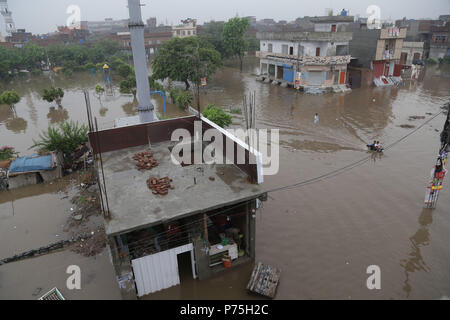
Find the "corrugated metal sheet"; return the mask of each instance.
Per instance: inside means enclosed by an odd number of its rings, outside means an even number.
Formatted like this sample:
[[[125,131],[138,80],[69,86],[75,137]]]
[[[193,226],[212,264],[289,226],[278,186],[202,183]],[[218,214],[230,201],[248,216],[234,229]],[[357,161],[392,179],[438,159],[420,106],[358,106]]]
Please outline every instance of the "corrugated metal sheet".
[[[193,245],[191,243],[186,245],[147,256],[138,259],[132,260],[132,264],[139,297],[174,286],[180,284],[177,255],[186,252],[191,251],[191,259],[193,256]],[[193,259],[192,262],[193,278],[195,278],[195,267]]]

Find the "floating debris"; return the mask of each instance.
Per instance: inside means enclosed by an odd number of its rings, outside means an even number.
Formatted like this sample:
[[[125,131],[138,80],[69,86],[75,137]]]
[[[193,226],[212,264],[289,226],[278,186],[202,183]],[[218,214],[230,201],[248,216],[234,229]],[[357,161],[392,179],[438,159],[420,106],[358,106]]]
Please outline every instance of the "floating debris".
[[[160,178],[156,178],[152,177],[154,178],[149,178],[147,181],[147,185],[149,189],[151,189],[153,194],[167,195],[169,189],[174,189],[174,187],[171,183],[172,181],[173,180],[168,177]]]
[[[138,170],[150,170],[158,165],[157,161],[153,158],[153,153],[148,151],[145,151],[137,153],[133,156],[133,159],[137,161],[136,167],[137,165]]]

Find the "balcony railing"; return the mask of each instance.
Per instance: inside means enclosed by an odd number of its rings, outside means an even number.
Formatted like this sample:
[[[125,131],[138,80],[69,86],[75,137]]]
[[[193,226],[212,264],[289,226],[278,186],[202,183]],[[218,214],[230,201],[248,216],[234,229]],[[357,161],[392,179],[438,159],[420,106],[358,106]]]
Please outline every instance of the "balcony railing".
[[[303,65],[319,65],[342,64],[346,64],[350,63],[351,57],[350,55],[338,56],[300,56],[278,53],[262,51],[256,51],[256,57],[264,59],[268,59],[277,60],[283,62],[293,62],[297,63],[298,62]]]

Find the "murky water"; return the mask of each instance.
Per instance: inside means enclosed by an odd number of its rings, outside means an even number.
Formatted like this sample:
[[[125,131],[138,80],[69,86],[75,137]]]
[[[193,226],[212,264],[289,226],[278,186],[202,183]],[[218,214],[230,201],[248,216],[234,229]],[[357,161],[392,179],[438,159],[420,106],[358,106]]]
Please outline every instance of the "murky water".
[[[412,298],[437,299],[450,295],[450,247],[450,187],[444,186],[436,211],[422,209],[426,183],[439,146],[439,134],[445,118],[440,115],[418,132],[389,150],[382,156],[338,176],[300,188],[272,193],[257,217],[257,260],[280,267],[282,274],[277,299],[345,299]],[[229,65],[218,72],[201,96],[201,104],[213,103],[226,108],[241,107],[245,93],[256,92],[257,106],[257,128],[280,128],[280,170],[277,175],[265,177],[265,188],[269,189],[319,176],[367,156],[365,144],[376,139],[387,145],[414,130],[401,128],[403,124],[418,126],[438,111],[450,97],[450,79],[447,72],[435,68],[427,70],[423,81],[395,88],[354,89],[350,94],[303,95],[292,90],[255,81],[258,63],[256,59],[248,59],[245,73],[238,72],[237,65]],[[52,123],[67,119],[86,121],[85,104],[82,89],[90,89],[92,108],[102,126],[110,126],[115,118],[135,114],[132,97],[117,94],[97,99],[93,94],[93,87],[102,81],[101,75],[78,74],[69,79],[62,77],[32,79],[25,83],[9,84],[25,96],[13,112],[6,106],[0,106],[0,145],[8,144],[25,153],[38,133]],[[170,298],[249,299],[245,287],[251,272],[251,267],[243,266],[206,281],[189,281],[148,298]],[[17,198],[16,207],[27,208],[34,202],[36,215],[47,217],[56,229],[60,222],[37,203],[51,202],[58,206],[58,190],[49,188],[40,196],[32,194],[25,196],[0,194],[2,240],[11,238],[16,226],[39,235],[43,241],[53,236],[52,228],[28,221],[24,212],[17,217],[11,216],[11,200]],[[62,111],[39,99],[39,92],[52,82],[66,89]],[[366,287],[366,268],[370,265],[379,265],[382,273],[382,289],[369,291]],[[182,111],[167,100],[167,116],[183,115]],[[161,99],[155,96],[153,101],[160,115],[164,113]],[[0,256],[17,250],[0,243]],[[234,126],[242,126],[242,116],[234,116]],[[320,121],[316,126],[312,118],[319,112]],[[24,239],[16,249],[29,247]],[[409,120],[409,116],[426,116],[420,120]]]

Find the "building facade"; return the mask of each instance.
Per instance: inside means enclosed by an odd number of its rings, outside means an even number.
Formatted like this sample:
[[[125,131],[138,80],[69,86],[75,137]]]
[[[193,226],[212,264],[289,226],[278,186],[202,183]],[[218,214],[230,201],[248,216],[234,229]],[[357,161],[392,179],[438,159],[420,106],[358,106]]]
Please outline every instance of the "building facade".
[[[144,33],[144,37],[145,47],[148,54],[152,54],[156,53],[163,44],[171,39],[173,34],[170,27],[159,27],[155,28],[145,28]],[[127,50],[131,50],[131,41],[130,32],[120,32],[116,34],[108,36],[109,38],[116,41],[121,45],[123,49]]]
[[[445,26],[435,26],[431,27],[431,31],[432,35],[430,43],[430,51],[429,58],[436,60],[442,59],[446,57],[450,56],[450,22],[447,22]]]
[[[339,17],[321,17],[313,19],[315,31],[309,32],[294,31],[290,32],[258,32],[257,37],[260,41],[260,51],[256,53],[260,60],[260,76],[265,77],[265,81],[269,80],[277,82],[283,85],[306,89],[311,88],[320,88],[324,89],[339,85],[345,85],[347,81],[347,64],[351,61],[348,48],[349,42],[352,38],[351,32],[347,32],[345,26],[353,21],[353,17]]]
[[[400,59],[400,64],[403,66],[411,66],[415,60],[423,60],[424,58],[424,42],[416,42],[404,41]]]
[[[225,255],[230,256],[232,267],[255,260],[255,228],[259,201],[264,201],[267,195],[262,186],[262,168],[260,155],[254,154],[237,138],[203,117],[199,122],[197,116],[184,117],[93,132],[89,134],[90,144],[95,154],[102,153],[103,165],[97,168],[106,188],[101,187],[103,208],[109,208],[105,212],[105,229],[119,287],[124,299],[135,299],[180,284],[182,276],[203,280],[229,267],[221,260]],[[228,155],[230,150],[235,150],[237,157],[226,158],[231,160],[230,164],[189,164],[179,161],[175,163],[172,159],[172,151],[178,143],[171,140],[172,131],[181,128],[186,129],[191,135],[202,134],[203,130],[214,128],[219,131],[224,142],[220,154]],[[135,154],[143,151],[150,152],[158,164],[149,171],[138,170]],[[158,193],[159,187],[149,188],[154,185],[150,177],[159,177],[166,181],[166,191]],[[189,141],[185,146],[194,159],[193,144]],[[245,161],[239,162],[241,151]]]
[[[183,38],[193,36],[197,36],[197,20],[193,19],[188,18],[188,19],[182,21],[182,24],[177,26],[172,26],[172,31],[173,37]]]
[[[402,66],[400,62],[402,54],[404,40],[406,37],[406,28],[393,27],[378,29],[368,29],[363,25],[359,24],[356,28],[352,29],[353,33],[353,38],[350,42],[349,48],[352,59],[349,69],[351,69],[352,87],[368,86],[377,81],[382,78],[384,79],[380,81],[386,82],[384,78],[394,77],[400,77]],[[360,72],[364,69],[369,69],[371,72]]]

